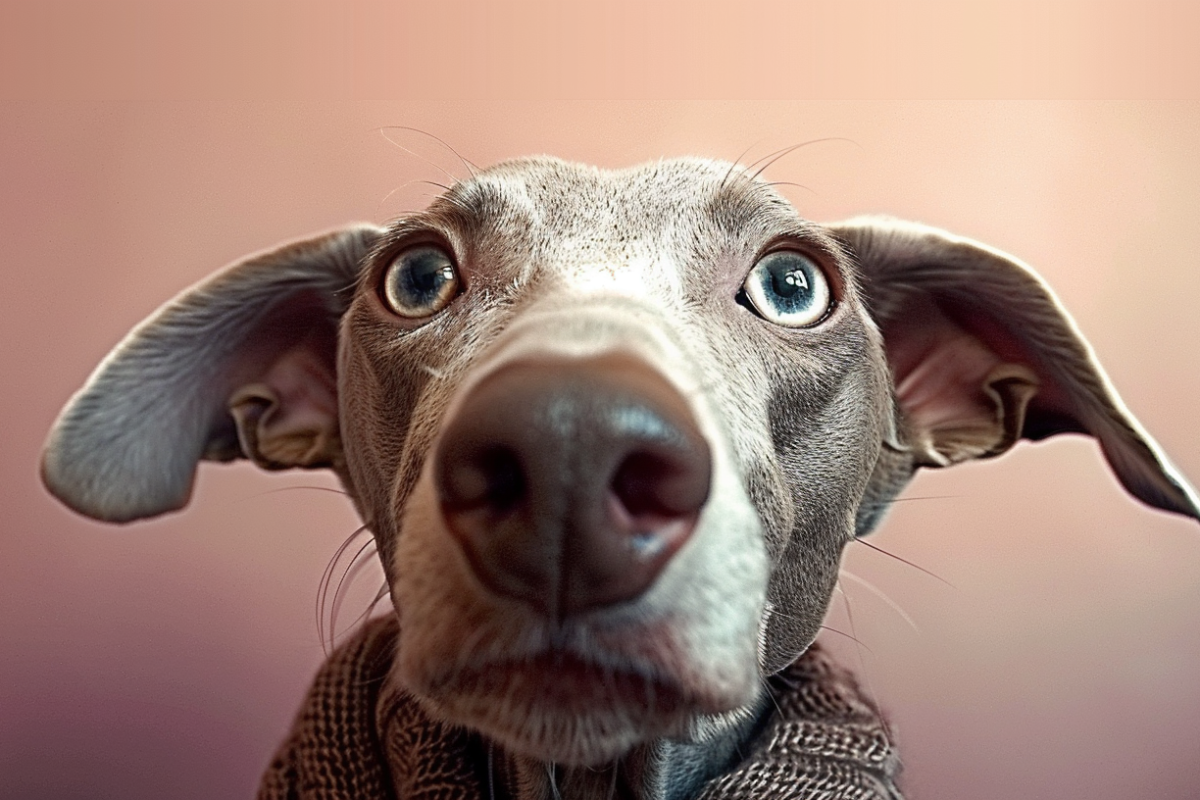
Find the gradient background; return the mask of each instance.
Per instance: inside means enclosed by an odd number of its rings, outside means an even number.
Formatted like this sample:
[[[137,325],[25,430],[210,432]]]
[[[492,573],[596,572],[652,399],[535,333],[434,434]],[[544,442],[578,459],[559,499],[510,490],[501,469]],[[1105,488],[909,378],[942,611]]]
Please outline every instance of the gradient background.
[[[432,182],[463,174],[457,158],[426,135],[378,128],[410,125],[444,138],[476,164],[539,151],[613,167],[686,152],[748,161],[790,144],[828,136],[852,139],[804,147],[768,170],[805,215],[820,220],[878,211],[930,222],[1004,248],[1033,264],[1061,294],[1130,407],[1188,475],[1200,480],[1200,269],[1200,103],[1200,68],[1186,40],[1198,23],[1182,4],[943,7],[857,4],[796,4],[785,26],[758,4],[727,17],[704,5],[681,21],[652,5],[577,12],[558,4],[457,17],[464,7],[351,6],[246,4],[172,6],[49,3],[6,8],[0,43],[0,216],[4,285],[0,298],[0,447],[0,796],[18,798],[249,797],[322,655],[313,609],[323,568],[359,522],[322,474],[264,475],[247,466],[204,466],[187,513],[119,528],[88,522],[61,508],[42,491],[35,472],[40,443],[59,408],[124,332],[178,290],[246,252],[353,219],[382,220],[429,202]],[[860,546],[847,551],[846,604],[837,596],[828,625],[858,638],[823,635],[866,681],[896,722],[911,798],[1194,798],[1200,786],[1200,527],[1141,507],[1121,493],[1089,439],[1064,436],[993,461],[920,476],[872,540],[954,585]],[[378,569],[361,572],[341,613],[344,631],[379,586]],[[675,100],[713,95],[738,101]]]

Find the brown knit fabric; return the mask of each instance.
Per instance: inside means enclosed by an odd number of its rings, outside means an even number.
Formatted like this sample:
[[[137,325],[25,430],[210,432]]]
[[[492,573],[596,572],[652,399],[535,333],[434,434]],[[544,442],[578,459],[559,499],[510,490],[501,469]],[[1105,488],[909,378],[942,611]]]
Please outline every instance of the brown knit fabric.
[[[264,775],[258,800],[484,800],[509,794],[491,782],[505,772],[489,760],[498,757],[476,734],[437,722],[422,711],[417,701],[388,679],[399,629],[393,616],[373,620],[334,653],[320,669],[290,733]],[[795,663],[769,681],[775,704],[771,717],[740,764],[703,787],[701,800],[900,800],[895,781],[900,766],[878,713],[862,695],[853,678],[814,645]]]

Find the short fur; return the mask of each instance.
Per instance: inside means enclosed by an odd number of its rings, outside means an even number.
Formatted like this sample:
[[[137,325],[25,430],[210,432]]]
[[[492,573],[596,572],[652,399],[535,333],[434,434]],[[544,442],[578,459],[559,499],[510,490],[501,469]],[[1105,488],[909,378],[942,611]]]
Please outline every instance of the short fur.
[[[1149,505],[1200,519],[1195,494],[1123,405],[1066,312],[1032,269],[993,248],[923,225],[876,217],[823,226],[803,219],[777,192],[736,165],[686,158],[610,172],[545,157],[504,162],[455,185],[426,210],[384,226],[354,225],[250,257],[186,291],[133,331],[66,407],[49,437],[43,463],[44,482],[65,504],[92,517],[124,523],[186,505],[197,461],[246,457],[267,468],[328,467],[336,471],[377,542],[401,627],[394,675],[434,718],[466,727],[526,759],[564,764],[564,776],[613,763],[657,763],[672,785],[642,775],[641,797],[683,798],[750,737],[767,708],[763,680],[795,661],[814,640],[834,589],[842,548],[870,531],[916,470],[998,455],[1019,441],[1075,431],[1093,435],[1126,490]],[[689,541],[638,598],[556,622],[480,583],[446,528],[429,457],[472,387],[508,364],[539,358],[584,359],[614,352],[646,364],[684,396],[712,454],[711,492]],[[806,329],[774,326],[739,302],[740,288],[758,257],[781,246],[802,251],[829,276],[837,302],[826,319]],[[401,249],[415,243],[436,243],[454,255],[465,288],[441,313],[413,322],[389,313],[378,292],[383,271]],[[679,702],[646,705],[599,684],[568,709],[539,688],[521,684],[501,667],[565,651],[609,675],[629,675],[670,692]]]

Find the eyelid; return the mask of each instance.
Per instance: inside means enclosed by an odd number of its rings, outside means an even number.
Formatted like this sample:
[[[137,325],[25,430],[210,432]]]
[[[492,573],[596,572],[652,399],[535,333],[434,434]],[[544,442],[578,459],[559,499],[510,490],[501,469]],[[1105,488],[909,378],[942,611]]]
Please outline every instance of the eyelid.
[[[400,253],[409,249],[422,246],[430,246],[442,249],[451,259],[459,270],[462,271],[465,242],[454,228],[439,224],[437,220],[424,218],[420,213],[398,223],[376,250],[376,259],[374,265],[376,269],[375,280],[379,280],[388,267]]]

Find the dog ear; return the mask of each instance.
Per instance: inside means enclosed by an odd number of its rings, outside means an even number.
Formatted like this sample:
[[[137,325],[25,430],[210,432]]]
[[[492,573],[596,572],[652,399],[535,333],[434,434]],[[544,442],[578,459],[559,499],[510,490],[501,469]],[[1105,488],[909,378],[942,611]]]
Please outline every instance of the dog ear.
[[[341,454],[337,417],[336,362],[338,322],[351,299],[362,261],[382,232],[371,225],[355,225],[256,254],[234,264],[180,294],[139,325],[112,351],[61,413],[43,451],[42,477],[49,490],[68,506],[85,515],[109,521],[129,521],[179,509],[189,500],[196,464],[202,458],[223,461],[245,456],[268,468],[340,466]]]
[[[1038,440],[1058,433],[1079,432],[1094,435],[1120,481],[1130,493],[1149,505],[1200,519],[1197,495],[1121,402],[1085,340],[1047,285],[1026,264],[991,247],[923,225],[882,218],[859,218],[828,227],[850,246],[860,265],[868,306],[882,333],[904,431],[902,437],[915,466],[947,466],[967,459],[992,457],[1009,449],[1020,438]]]

